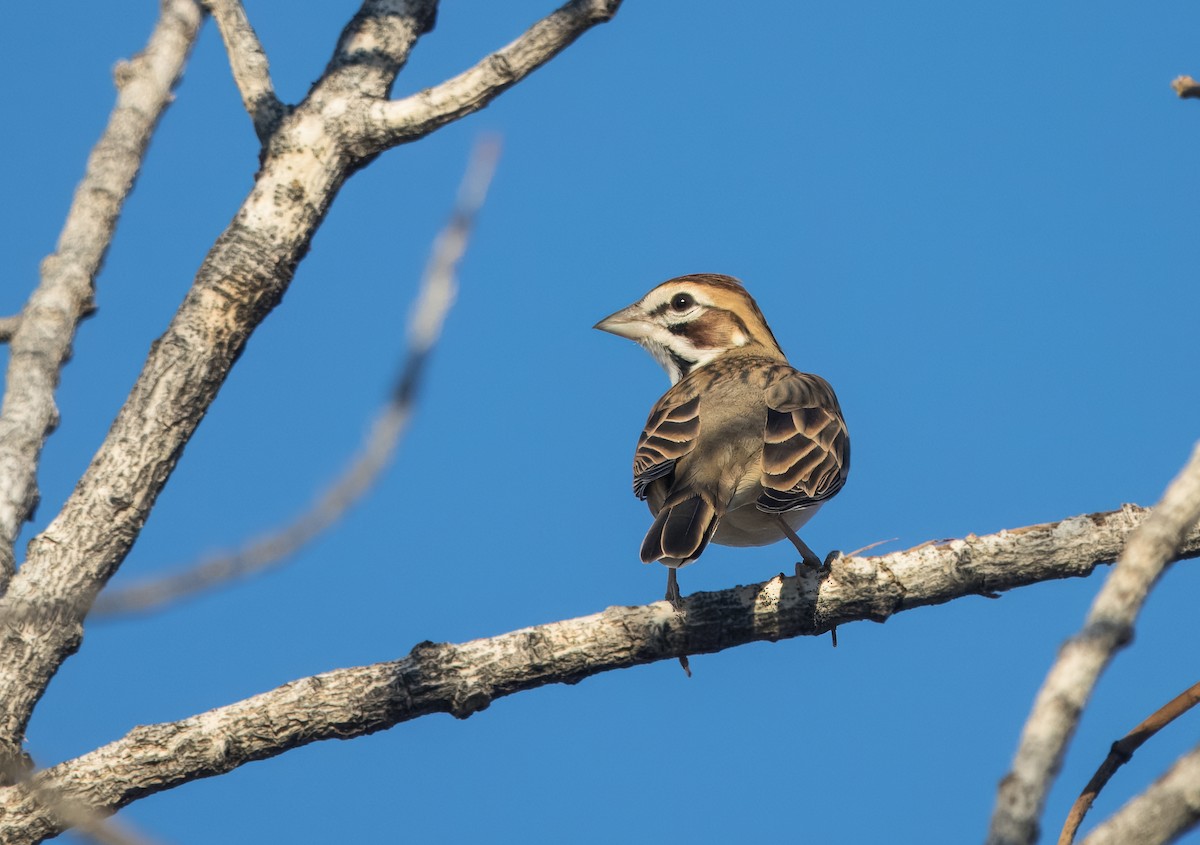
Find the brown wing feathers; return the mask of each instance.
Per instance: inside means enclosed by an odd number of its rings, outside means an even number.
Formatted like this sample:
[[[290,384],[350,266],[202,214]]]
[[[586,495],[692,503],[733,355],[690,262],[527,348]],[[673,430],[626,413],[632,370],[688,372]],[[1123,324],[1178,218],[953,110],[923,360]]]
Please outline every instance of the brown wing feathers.
[[[796,372],[772,386],[768,392],[768,405],[764,439],[762,486],[764,490],[757,502],[759,509],[770,512],[784,512],[820,502],[836,493],[844,484],[849,468],[849,440],[832,388],[818,376]]]
[[[634,457],[634,491],[638,498],[645,499],[647,486],[654,480],[668,475],[674,470],[675,462],[693,449],[700,430],[698,394],[679,404],[674,404],[670,401],[673,397],[670,391],[652,411],[641,436]]]

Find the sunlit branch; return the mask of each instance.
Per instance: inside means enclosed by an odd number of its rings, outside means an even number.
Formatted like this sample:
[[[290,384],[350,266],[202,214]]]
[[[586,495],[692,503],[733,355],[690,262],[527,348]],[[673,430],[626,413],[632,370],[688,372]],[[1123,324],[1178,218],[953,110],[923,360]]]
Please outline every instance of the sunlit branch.
[[[375,152],[422,137],[451,122],[483,108],[500,94],[517,83],[565,49],[591,27],[609,20],[617,13],[622,0],[573,0],[534,25],[513,42],[486,57],[470,69],[442,83],[402,99],[374,103],[369,112],[370,124],[363,139],[369,152]]]

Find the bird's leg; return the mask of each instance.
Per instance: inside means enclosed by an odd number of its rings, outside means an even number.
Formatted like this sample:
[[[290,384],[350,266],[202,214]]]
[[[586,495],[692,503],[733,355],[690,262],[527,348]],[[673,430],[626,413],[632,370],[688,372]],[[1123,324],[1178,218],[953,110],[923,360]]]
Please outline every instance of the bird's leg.
[[[676,567],[668,567],[668,580],[665,598],[672,606],[676,612],[682,612],[682,600],[678,586],[677,580]],[[685,654],[678,658],[681,667],[689,678],[692,676],[688,658]]]
[[[816,570],[831,569],[831,561],[841,553],[833,552],[825,563],[805,544],[786,522],[781,515],[777,514],[776,516],[784,533],[795,546],[803,558],[803,565]],[[838,643],[837,636],[837,627],[833,626],[830,631],[833,648],[836,648]],[[798,577],[801,564],[797,564],[797,575]]]
[[[816,569],[822,568],[822,561],[799,537],[786,522],[781,514],[776,514],[776,517],[782,530],[785,535],[793,544],[802,556],[804,565]]]
[[[682,609],[682,601],[680,592],[678,587],[676,571],[676,567],[668,567],[668,576],[666,593],[665,598],[677,612]]]

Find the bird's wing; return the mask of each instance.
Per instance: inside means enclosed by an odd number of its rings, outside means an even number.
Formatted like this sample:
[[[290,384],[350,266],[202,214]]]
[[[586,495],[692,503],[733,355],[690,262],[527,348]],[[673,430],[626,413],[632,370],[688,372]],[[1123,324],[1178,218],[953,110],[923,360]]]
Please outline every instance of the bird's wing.
[[[819,376],[792,371],[766,389],[767,414],[765,427],[761,483],[764,489],[757,502],[759,510],[778,513],[800,509],[820,502],[836,494],[844,484],[849,470],[850,448],[847,429],[832,387]]]
[[[652,410],[638,442],[633,463],[633,489],[638,498],[646,499],[648,486],[657,479],[669,476],[674,470],[676,461],[691,452],[695,445],[700,431],[699,406],[701,397],[693,390],[678,391],[673,388],[658,401]]]

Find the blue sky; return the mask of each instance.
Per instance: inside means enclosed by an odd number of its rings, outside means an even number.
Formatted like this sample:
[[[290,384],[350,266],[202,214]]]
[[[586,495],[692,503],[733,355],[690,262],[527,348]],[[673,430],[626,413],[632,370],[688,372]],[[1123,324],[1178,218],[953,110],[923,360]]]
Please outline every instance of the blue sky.
[[[479,114],[381,158],[346,184],[282,304],[256,334],[190,446],[116,584],[167,570],[283,523],[334,477],[358,443],[397,366],[409,302],[476,135],[501,132],[505,151],[408,439],[374,495],[284,569],[152,617],[94,625],[54,681],[29,730],[30,751],[48,765],[117,738],[134,725],[181,718],[326,669],[398,658],[420,640],[460,641],[661,597],[665,574],[637,561],[649,514],[629,492],[631,451],[646,413],[668,382],[638,347],[589,328],[666,278],[689,272],[727,272],[746,281],[796,367],[825,375],[838,390],[855,446],[849,485],[803,532],[819,553],[897,538],[886,550],[1155,501],[1197,440],[1197,170],[1200,106],[1174,98],[1171,78],[1200,71],[1200,10],[1159,4],[779,3],[734,15],[729,4],[628,0],[620,14]],[[140,801],[122,815],[167,842],[468,841],[581,842],[779,838],[851,843],[979,841],[1034,693],[1062,640],[1079,626],[1100,577],[953,603],[841,628],[839,649],[811,637],[694,658],[690,681],[672,661],[515,696],[464,722],[435,715],[359,741],[323,743]],[[63,423],[45,452],[39,529],[73,488],[210,245],[251,185],[258,150],[214,29],[207,28],[155,141],[97,286],[98,313],[82,326],[59,392]],[[69,26],[49,27],[40,8],[19,3],[0,34],[7,97],[0,313],[16,312],[30,289],[113,101],[110,67],[145,43],[154,3],[68,4]],[[1135,641],[1099,685],[1045,816],[1048,840],[1112,741],[1195,680],[1197,567],[1181,564],[1151,598]],[[399,95],[442,81],[513,38],[554,3],[447,2],[396,86]],[[297,101],[318,75],[355,3],[248,3],[283,99]],[[683,593],[763,580],[794,565],[794,553],[782,547],[711,550],[680,575]],[[1092,815],[1103,818],[1197,741],[1196,719],[1184,719],[1144,747],[1104,793]]]

